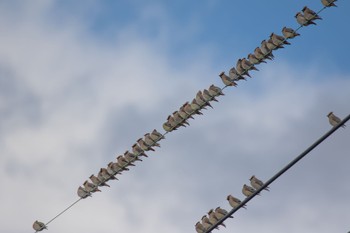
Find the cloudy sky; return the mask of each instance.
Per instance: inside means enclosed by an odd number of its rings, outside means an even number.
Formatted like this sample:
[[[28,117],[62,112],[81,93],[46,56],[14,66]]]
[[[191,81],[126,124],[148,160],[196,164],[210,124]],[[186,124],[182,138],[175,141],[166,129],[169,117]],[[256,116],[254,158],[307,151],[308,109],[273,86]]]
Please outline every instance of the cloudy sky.
[[[126,150],[140,137],[155,128],[162,132],[162,125],[168,115],[193,98],[197,92],[214,84],[222,87],[218,74],[222,71],[228,71],[236,61],[249,53],[273,32],[280,33],[282,26],[297,27],[294,16],[305,4],[316,11],[322,8],[320,1],[305,0],[291,1],[234,0],[170,1],[148,0],[112,1],[0,0],[0,172],[2,188],[0,195],[0,225],[2,233],[32,233],[32,224],[36,219],[47,222],[77,199],[76,190],[86,179]],[[241,187],[254,174],[263,180],[267,180],[318,138],[330,129],[326,116],[332,110],[342,118],[350,113],[350,65],[348,57],[350,34],[348,29],[350,1],[338,1],[338,8],[327,9],[321,13],[323,20],[312,26],[300,30],[301,36],[292,40],[292,45],[275,52],[275,60],[259,66],[260,71],[251,73],[254,78],[239,83],[239,87],[225,89],[225,95],[201,116],[190,122],[191,126],[168,134],[159,149],[142,162],[93,197],[83,200],[48,226],[50,233],[164,232],[171,233],[195,232],[194,225],[209,209],[219,206],[230,209],[225,196],[232,194],[242,199]],[[349,182],[350,146],[350,127],[339,130],[283,176],[270,186],[271,191],[251,200],[247,210],[237,211],[234,220],[226,220],[227,228],[216,232],[247,232],[324,233],[349,231],[350,187]]]

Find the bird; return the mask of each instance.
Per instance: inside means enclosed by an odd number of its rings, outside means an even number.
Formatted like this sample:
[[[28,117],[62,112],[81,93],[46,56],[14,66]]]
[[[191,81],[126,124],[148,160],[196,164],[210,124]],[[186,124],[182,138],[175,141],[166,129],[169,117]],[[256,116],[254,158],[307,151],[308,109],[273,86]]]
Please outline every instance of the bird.
[[[318,14],[306,6],[304,6],[302,10],[303,13],[305,18],[306,19],[310,21],[313,20],[322,20],[322,18],[317,15]]]
[[[290,39],[294,38],[298,36],[300,36],[300,34],[296,32],[291,28],[283,27],[282,32],[283,36],[288,39]]]
[[[206,230],[207,230],[214,225],[209,221],[209,218],[205,215],[201,218],[202,222],[201,222],[204,228],[206,228]],[[217,226],[216,229],[218,229]]]
[[[33,228],[36,232],[41,231],[44,229],[47,229],[46,225],[44,223],[40,222],[37,220],[33,223]]]
[[[184,106],[181,106],[179,109],[178,114],[179,114],[181,118],[186,119],[190,118],[193,119],[194,119],[189,113],[188,115],[184,109]]]
[[[254,175],[250,178],[250,182],[252,187],[257,190],[261,188],[264,184],[261,180],[260,180]],[[265,190],[269,191],[269,188],[267,187],[263,189],[265,189]]]
[[[261,43],[261,47],[260,45],[261,52],[265,55],[263,56],[266,57],[274,58],[273,53],[272,55],[272,50],[268,48],[267,43],[269,43],[265,40],[264,39]]]
[[[101,168],[98,174],[98,178],[101,180],[104,179],[104,181],[113,180],[117,180],[117,178],[112,174],[116,173],[113,171],[109,172],[108,169],[105,168]],[[108,168],[110,164],[114,164],[113,163],[112,161],[109,165],[108,163]]]
[[[322,4],[326,7],[333,7],[331,6],[336,7],[338,6],[333,3],[337,1],[338,0],[321,0]]]
[[[221,88],[218,87],[212,84],[209,88],[209,91],[210,95],[214,96],[214,97],[222,95],[226,95],[222,92]]]
[[[255,55],[250,53],[249,55],[248,53],[248,58],[251,63],[254,64],[267,63],[263,60],[258,59]]]
[[[195,98],[197,103],[200,105],[204,106],[208,106],[212,108],[213,108],[209,102],[210,101],[206,101],[201,90],[200,89],[197,93]]]
[[[246,78],[239,74],[235,67],[232,67],[229,71],[229,76],[233,81],[246,80]]]
[[[141,161],[142,163],[142,160],[137,157],[139,156],[136,156],[136,155],[132,153],[127,150],[128,151],[124,152],[124,157],[128,162]]]
[[[313,24],[313,25],[317,25],[316,23],[311,20],[307,20],[303,14],[304,13],[298,12],[295,16],[296,19],[298,23],[302,26],[307,26]]]
[[[137,143],[136,143],[132,145],[132,153],[133,153],[137,156],[141,156],[148,157]]]
[[[195,113],[196,112],[192,109],[190,104],[188,103],[190,102],[185,102],[187,103],[184,103],[182,107],[183,107],[183,109],[187,114],[191,116],[191,115]]]
[[[212,209],[210,210],[209,210],[208,214],[210,223],[214,224],[213,225],[217,223],[220,219],[219,220],[215,214],[214,210]],[[223,223],[219,224],[223,226],[226,228],[226,225]]]
[[[147,145],[145,141],[141,138],[140,137],[137,141],[137,142],[142,150],[147,151],[152,150],[150,151],[155,151],[151,146]]]
[[[93,174],[89,177],[93,184],[97,186],[105,186],[110,187],[109,185],[102,181],[97,177]]]
[[[197,99],[193,99],[190,105],[193,110],[195,111],[199,110],[203,108],[205,109],[205,107],[198,104],[196,100]]]
[[[284,36],[278,35],[274,33],[272,33],[271,32],[270,37],[272,40],[273,44],[278,45],[283,45],[281,44],[290,45],[290,44],[286,39]]]
[[[267,40],[266,46],[270,51],[279,49],[280,48],[284,48],[284,46],[280,45],[275,45],[272,40],[271,38]]]
[[[174,113],[173,111],[173,116],[172,116],[175,121],[178,125],[184,124],[186,125],[190,125],[186,120],[186,118],[181,117],[181,114],[180,116],[179,111],[175,111]]]
[[[79,187],[77,191],[77,195],[81,198],[83,199],[89,196],[91,196],[91,193],[86,191],[83,187],[79,186]]]
[[[162,126],[165,131],[168,132],[172,132],[170,131],[174,130],[172,126],[169,124],[171,123],[165,122]]]
[[[227,199],[229,203],[232,208],[235,208],[241,204],[241,200],[240,200],[237,198],[231,195],[229,195],[228,194]],[[244,206],[241,207],[245,208],[245,204]]]
[[[145,135],[144,133],[144,140],[146,144],[146,145],[151,146],[161,147],[159,146],[161,145],[154,140],[152,138],[150,133],[146,133]]]
[[[128,163],[128,159],[127,161],[124,156],[120,155],[117,157],[117,162],[119,166],[123,168],[123,169],[128,166],[135,166],[135,165],[129,162]]]
[[[226,210],[219,207],[217,207],[214,212],[216,217],[219,219],[221,219],[229,213],[226,211]],[[229,216],[229,218],[233,218],[233,216]]]
[[[210,95],[209,91],[206,89],[204,89],[203,92],[203,98],[207,101],[213,101],[218,102],[218,101],[215,97],[215,96]]]
[[[254,70],[259,71],[254,65],[245,58],[242,58],[241,63],[242,68],[246,70]]]
[[[154,142],[155,140],[156,142],[162,139],[165,139],[165,137],[155,129],[150,133],[150,136]]]
[[[199,233],[204,233],[206,230],[206,228],[199,222],[198,221],[195,225],[196,232]]]
[[[242,189],[242,193],[247,197],[251,196],[254,192],[255,193],[256,190],[252,187],[249,186],[245,184],[244,185]]]
[[[173,117],[174,116],[169,115],[167,118],[167,123],[174,129],[178,127],[179,125],[175,120]],[[141,148],[143,149],[142,146]]]
[[[89,192],[101,192],[101,190],[99,190],[97,186],[92,183],[88,182],[88,180],[86,180],[83,184],[86,191]]]
[[[332,112],[330,112],[327,116],[329,120],[329,123],[334,127],[338,125],[341,121],[342,120],[338,117]],[[346,126],[344,123],[341,127],[345,128]]]
[[[242,63],[242,59],[238,59],[236,65],[236,70],[239,76],[248,75],[246,76],[251,77],[248,72],[248,70],[243,68]]]
[[[223,83],[227,86],[237,86],[237,83],[235,81],[225,74],[225,72],[221,72],[219,75]]]

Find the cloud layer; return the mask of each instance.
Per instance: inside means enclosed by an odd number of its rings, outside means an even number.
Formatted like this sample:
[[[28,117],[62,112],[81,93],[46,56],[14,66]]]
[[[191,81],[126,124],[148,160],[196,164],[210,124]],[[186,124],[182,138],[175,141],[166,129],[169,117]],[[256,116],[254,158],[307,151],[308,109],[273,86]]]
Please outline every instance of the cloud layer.
[[[0,224],[4,232],[28,232],[35,219],[46,222],[77,199],[76,190],[87,178],[127,149],[143,134],[161,126],[166,117],[187,101],[191,100],[199,89],[207,88],[212,83],[222,86],[216,75],[226,66],[219,65],[216,59],[227,52],[218,47],[202,41],[192,52],[184,52],[180,57],[166,42],[174,40],[168,26],[176,27],[176,20],[167,15],[168,9],[160,4],[140,7],[141,16],[136,21],[118,22],[123,26],[106,39],[95,35],[85,22],[87,9],[102,7],[91,0],[74,16],[67,14],[68,20],[56,18],[64,13],[49,15],[59,8],[56,1],[35,1],[27,6],[14,2],[0,4],[0,155],[0,172],[3,190],[0,195]],[[159,150],[120,177],[120,181],[110,183],[111,188],[104,188],[103,192],[81,202],[49,225],[49,232],[166,232],[170,233],[194,231],[194,224],[210,209],[219,206],[229,209],[225,199],[230,193],[242,198],[241,187],[254,174],[264,180],[268,179],[330,128],[326,116],[330,110],[343,117],[349,114],[348,100],[350,96],[350,70],[331,72],[325,67],[317,65],[309,66],[292,63],[278,51],[275,61],[259,67],[261,71],[253,74],[254,78],[240,84],[237,88],[227,88],[223,97],[201,116],[190,122],[191,126],[168,134]],[[227,222],[227,228],[219,232],[278,232],[344,232],[349,230],[348,215],[350,189],[348,183],[349,146],[347,142],[350,134],[348,129],[338,131],[300,163],[273,184],[269,193],[264,193],[249,203],[248,209],[237,212],[235,219]],[[186,30],[175,37],[190,40],[202,29],[194,18]],[[144,21],[155,22],[154,33],[138,30]],[[294,49],[292,44],[286,51]]]

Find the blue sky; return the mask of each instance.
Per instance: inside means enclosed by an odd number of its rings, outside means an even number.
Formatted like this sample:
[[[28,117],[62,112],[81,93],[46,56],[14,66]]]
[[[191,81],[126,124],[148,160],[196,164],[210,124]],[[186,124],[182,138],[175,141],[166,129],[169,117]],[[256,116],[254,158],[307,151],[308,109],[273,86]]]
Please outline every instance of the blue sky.
[[[283,26],[297,28],[294,16],[305,5],[316,11],[322,8],[320,1],[212,1],[189,2],[185,1],[37,1],[28,2],[16,1],[0,1],[0,171],[4,191],[0,195],[0,226],[4,232],[30,232],[32,223],[37,219],[47,222],[76,199],[76,189],[91,175],[131,147],[138,138],[155,128],[162,132],[161,126],[169,114],[194,97],[197,92],[212,85],[222,86],[218,75],[222,70],[227,72],[238,59],[247,55],[273,32],[280,33]],[[338,7],[327,9],[320,14],[323,20],[312,26],[300,29],[301,36],[290,41],[292,45],[275,52],[275,60],[258,66],[260,72],[251,72],[253,78],[239,84],[238,88],[227,88],[223,97],[201,116],[190,122],[190,127],[180,129],[168,135],[156,152],[120,177],[119,181],[110,183],[111,187],[80,203],[49,225],[49,232],[109,232],[113,231],[134,232],[194,232],[194,224],[210,209],[219,206],[230,209],[225,199],[228,194],[233,194],[242,199],[241,186],[254,174],[265,181],[330,128],[326,116],[332,110],[342,118],[349,114],[350,67],[347,57],[350,35],[347,29],[349,1],[338,1]],[[234,220],[227,221],[227,229],[221,228],[220,232],[320,232],[349,232],[348,214],[350,190],[348,184],[349,144],[349,129],[338,131],[299,164],[271,186],[271,191],[249,202],[248,209],[237,212]]]

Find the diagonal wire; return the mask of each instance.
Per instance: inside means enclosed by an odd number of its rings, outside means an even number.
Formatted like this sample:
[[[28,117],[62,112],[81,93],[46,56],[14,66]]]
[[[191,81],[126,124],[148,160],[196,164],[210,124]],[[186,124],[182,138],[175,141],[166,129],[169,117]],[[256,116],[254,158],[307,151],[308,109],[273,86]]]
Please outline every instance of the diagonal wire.
[[[303,158],[310,152],[319,145],[325,140],[332,134],[346,123],[350,118],[350,113],[348,116],[344,118],[341,122],[326,133],[316,141],[303,152],[293,160],[289,163],[277,173],[274,176],[264,183],[264,185],[258,189],[250,196],[245,199],[235,208],[234,208],[226,215],[216,223],[208,229],[205,233],[209,233],[217,227],[241,208],[257,195],[263,190],[266,188],[277,179],[286,172]]]

